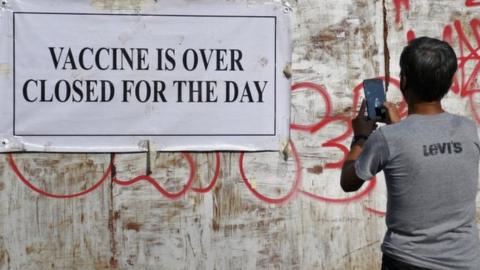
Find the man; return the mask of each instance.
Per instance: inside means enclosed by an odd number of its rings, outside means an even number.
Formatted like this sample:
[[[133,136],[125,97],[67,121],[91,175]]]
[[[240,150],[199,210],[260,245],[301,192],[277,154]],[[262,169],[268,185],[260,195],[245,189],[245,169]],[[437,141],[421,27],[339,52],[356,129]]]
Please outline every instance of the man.
[[[426,37],[413,39],[404,49],[400,58],[401,76],[400,87],[405,100],[408,105],[408,116],[401,121],[395,106],[387,101],[384,105],[387,109],[387,124],[374,131],[376,124],[372,121],[367,121],[364,116],[366,102],[363,102],[358,117],[352,121],[354,137],[349,155],[342,168],[341,185],[346,192],[356,191],[379,171],[384,170],[388,196],[386,217],[387,231],[381,248],[383,253],[382,270],[435,269],[457,269],[480,270],[480,247],[475,217],[476,211],[475,200],[478,188],[479,144],[476,124],[467,118],[446,112],[442,109],[441,100],[450,88],[454,74],[457,68],[457,61],[454,51],[446,42]]]

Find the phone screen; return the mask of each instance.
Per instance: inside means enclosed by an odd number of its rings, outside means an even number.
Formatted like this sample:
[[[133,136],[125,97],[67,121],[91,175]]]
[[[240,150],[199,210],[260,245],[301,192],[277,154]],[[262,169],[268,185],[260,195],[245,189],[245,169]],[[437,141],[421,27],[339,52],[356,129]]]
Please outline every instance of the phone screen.
[[[386,100],[386,97],[384,89],[383,80],[379,79],[368,79],[363,81],[364,92],[366,100],[368,118],[378,120],[376,119],[381,118],[381,115],[378,115],[376,108],[381,107]]]

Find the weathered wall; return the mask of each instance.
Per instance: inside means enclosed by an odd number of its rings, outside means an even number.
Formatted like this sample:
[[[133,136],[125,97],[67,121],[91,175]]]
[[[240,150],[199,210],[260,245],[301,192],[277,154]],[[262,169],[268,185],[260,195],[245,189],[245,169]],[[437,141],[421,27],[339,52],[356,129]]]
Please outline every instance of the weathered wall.
[[[0,269],[282,269],[379,269],[380,255],[379,247],[384,233],[385,186],[381,175],[354,195],[345,195],[338,186],[339,168],[347,150],[351,129],[349,125],[363,78],[386,75],[384,63],[389,67],[391,79],[388,97],[402,106],[398,88],[398,57],[408,38],[423,35],[435,36],[450,41],[458,53],[460,69],[455,83],[445,102],[446,109],[473,118],[480,124],[479,72],[480,68],[480,0],[416,0],[376,0],[299,0],[290,2],[293,9],[293,35],[294,49],[292,73],[292,142],[287,161],[279,153],[197,153],[193,154],[161,153],[152,156],[152,176],[135,178],[146,173],[146,154],[17,154],[0,156]],[[163,5],[165,1],[95,0],[91,4],[100,9],[141,11],[147,5]],[[55,194],[75,194],[85,190],[90,191],[72,199],[52,198]],[[43,195],[28,187],[29,182],[44,191]],[[391,59],[386,61],[384,54],[384,44],[388,47]],[[9,72],[8,67],[0,66],[0,77]]]

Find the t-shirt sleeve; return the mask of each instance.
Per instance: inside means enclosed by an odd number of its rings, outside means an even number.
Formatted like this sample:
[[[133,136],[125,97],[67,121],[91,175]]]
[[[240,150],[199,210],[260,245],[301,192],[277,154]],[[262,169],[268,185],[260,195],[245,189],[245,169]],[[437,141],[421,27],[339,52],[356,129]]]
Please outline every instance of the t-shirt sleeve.
[[[356,161],[354,165],[356,174],[359,178],[365,181],[369,180],[381,170],[383,169],[389,157],[389,150],[384,136],[381,130],[382,129],[378,129],[372,133],[366,141],[362,152]]]

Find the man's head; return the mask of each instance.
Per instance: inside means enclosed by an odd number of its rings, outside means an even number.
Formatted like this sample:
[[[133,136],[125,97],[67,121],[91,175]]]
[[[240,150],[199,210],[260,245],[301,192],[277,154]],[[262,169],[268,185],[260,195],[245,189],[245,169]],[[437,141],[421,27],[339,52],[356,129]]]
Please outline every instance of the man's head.
[[[442,99],[448,91],[452,83],[453,76],[457,69],[457,59],[454,51],[448,43],[437,39],[426,37],[420,37],[411,41],[403,50],[400,58],[401,76],[401,88],[406,99],[412,100],[411,95],[414,95],[415,99],[419,101],[423,101],[427,102],[438,101]]]

